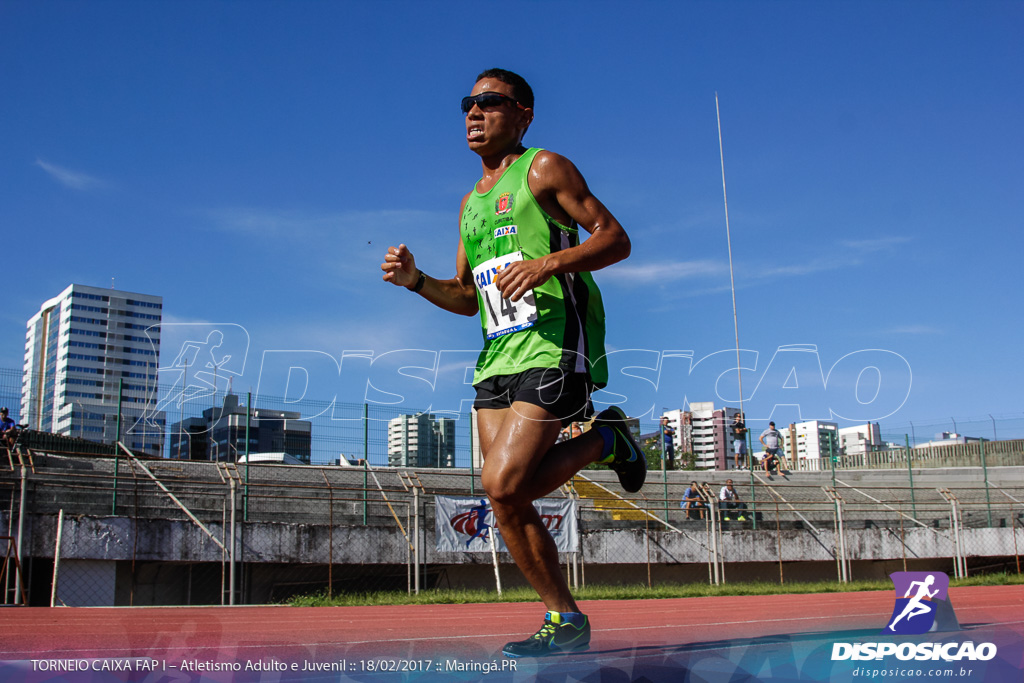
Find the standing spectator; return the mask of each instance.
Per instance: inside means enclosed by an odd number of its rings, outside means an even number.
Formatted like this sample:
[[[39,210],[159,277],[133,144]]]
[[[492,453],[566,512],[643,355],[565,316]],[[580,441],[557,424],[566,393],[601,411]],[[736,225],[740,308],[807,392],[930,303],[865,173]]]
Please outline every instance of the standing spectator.
[[[704,519],[704,510],[707,506],[706,502],[699,489],[696,481],[692,481],[690,485],[684,492],[680,507],[686,510],[686,519]]]
[[[660,422],[660,428],[664,445],[664,450],[666,461],[666,469],[670,470],[674,470],[674,437],[676,433],[675,429],[669,424],[669,418],[662,416]]]
[[[759,440],[764,448],[765,456],[761,461],[767,476],[771,480],[771,469],[779,467],[779,454],[781,442],[781,434],[775,427],[775,422],[769,422],[769,427],[761,433]]]
[[[744,413],[738,412],[735,416],[731,428],[735,457],[735,465],[736,469],[740,470],[745,469],[747,448],[746,447],[746,437],[747,429],[745,425]]]
[[[740,510],[738,521],[745,521],[746,519],[744,512],[747,508],[746,503],[741,502],[737,491],[735,490],[732,479],[728,479],[725,486],[722,487],[719,494],[719,504],[723,511],[723,519],[727,520],[731,520],[731,510]]]

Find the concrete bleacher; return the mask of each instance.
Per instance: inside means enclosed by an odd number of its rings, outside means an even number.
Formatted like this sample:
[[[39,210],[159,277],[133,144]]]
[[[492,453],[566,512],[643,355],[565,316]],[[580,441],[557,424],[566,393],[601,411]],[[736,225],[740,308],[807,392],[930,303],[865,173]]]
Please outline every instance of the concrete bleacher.
[[[9,527],[21,521],[18,501],[24,481],[26,522],[25,554],[46,563],[53,556],[57,511],[64,510],[63,555],[66,561],[122,563],[122,568],[148,562],[182,586],[192,587],[184,566],[222,578],[230,539],[237,538],[238,559],[254,577],[273,576],[273,582],[295,582],[296,567],[315,574],[317,566],[345,566],[338,574],[359,582],[390,573],[404,577],[411,561],[410,538],[418,538],[421,561],[432,567],[457,567],[451,574],[482,582],[491,572],[486,556],[438,551],[434,546],[435,495],[483,497],[479,471],[276,465],[221,463],[35,452],[0,460],[1,524]],[[950,528],[952,505],[939,490],[947,490],[958,500],[966,554],[982,562],[1006,562],[1024,522],[1024,467],[913,469],[913,496],[907,470],[837,470],[834,481],[831,472],[792,472],[768,480],[761,471],[651,471],[641,492],[626,494],[612,471],[590,468],[551,496],[572,497],[579,503],[580,561],[586,564],[587,582],[615,581],[636,575],[630,568],[646,563],[670,581],[697,574],[694,566],[708,563],[713,531],[710,518],[687,520],[679,504],[688,482],[695,480],[715,495],[729,478],[750,510],[746,521],[724,521],[721,526],[722,562],[750,566],[751,577],[768,563],[802,563],[823,575],[836,571],[839,506],[851,554],[863,573],[888,571],[902,561],[949,563],[955,535]]]
[[[913,490],[907,470],[846,470],[831,472],[792,472],[769,479],[760,471],[651,471],[644,489],[635,495],[623,492],[613,471],[587,469],[554,496],[574,495],[579,501],[582,518],[586,527],[650,526],[654,518],[643,509],[672,524],[687,522],[679,503],[691,480],[706,486],[715,494],[731,478],[743,502],[786,523],[817,522],[829,525],[836,507],[826,490],[834,486],[848,521],[895,526],[910,516],[929,526],[948,524],[951,503],[938,491],[946,488],[958,500],[967,525],[995,515],[994,525],[1005,524],[1024,501],[1024,467],[991,467],[985,471],[969,468],[924,468],[913,471]],[[368,517],[389,520],[413,503],[413,487],[429,502],[433,495],[483,496],[479,471],[453,470],[264,465],[239,465],[209,462],[121,457],[117,459],[117,514],[182,520],[186,514],[143,472],[142,463],[193,514],[203,520],[221,520],[230,504],[230,479],[236,482],[235,496],[244,497],[247,519],[274,522],[319,523],[332,514],[336,523],[363,523]],[[33,452],[30,459],[34,512],[53,515],[59,508],[73,514],[108,515],[113,511],[115,458],[108,456],[82,456]],[[18,472],[17,461],[11,460],[11,467],[0,470],[0,478],[16,483]]]

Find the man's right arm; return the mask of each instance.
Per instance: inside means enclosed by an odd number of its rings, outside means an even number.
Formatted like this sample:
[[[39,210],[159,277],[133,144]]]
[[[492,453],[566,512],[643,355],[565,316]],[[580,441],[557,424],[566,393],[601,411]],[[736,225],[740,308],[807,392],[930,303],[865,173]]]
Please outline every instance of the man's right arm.
[[[414,257],[405,245],[401,244],[397,247],[389,247],[381,268],[384,272],[383,279],[397,286],[403,286],[409,289],[416,287],[422,274],[424,282],[417,292],[432,303],[445,310],[467,316],[476,315],[479,311],[476,289],[467,255],[460,237],[457,252],[456,274],[454,278],[441,280],[424,274],[416,267]],[[468,193],[462,202],[463,210],[468,197]]]

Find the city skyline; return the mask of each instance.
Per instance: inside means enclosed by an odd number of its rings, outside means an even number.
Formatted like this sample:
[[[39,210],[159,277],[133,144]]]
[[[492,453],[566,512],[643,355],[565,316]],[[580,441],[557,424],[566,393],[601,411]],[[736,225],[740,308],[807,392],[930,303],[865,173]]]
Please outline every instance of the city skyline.
[[[481,343],[477,320],[451,316],[379,281],[379,263],[388,244],[408,243],[424,271],[441,277],[454,271],[457,203],[479,173],[479,162],[465,148],[456,104],[480,69],[498,65],[521,72],[538,92],[537,117],[525,141],[569,155],[630,233],[634,254],[623,263],[596,274],[608,312],[613,379],[603,399],[633,401],[652,417],[690,402],[736,400],[735,357],[714,96],[721,101],[740,338],[744,354],[744,395],[756,419],[832,419],[866,404],[878,410],[849,418],[886,424],[1023,415],[1018,389],[1024,377],[1015,357],[1023,322],[1012,313],[1014,258],[1020,247],[1021,111],[1019,27],[1024,9],[1013,3],[837,4],[767,3],[623,6],[568,3],[543,8],[544,21],[506,58],[476,57],[430,37],[474,28],[459,7],[404,4],[401,20],[368,6],[181,3],[160,5],[6,2],[0,27],[0,83],[14,105],[4,116],[0,222],[6,227],[8,287],[0,323],[0,367],[22,367],[25,324],[43,301],[72,283],[161,294],[165,301],[163,367],[195,332],[221,330],[237,351],[223,379],[236,390],[286,396],[295,386],[283,369],[308,362],[308,390],[320,400],[349,400],[348,366],[362,378],[366,362],[406,392],[396,409],[459,408],[473,395],[458,373]],[[404,365],[427,367],[433,353],[433,387],[400,374]],[[625,50],[604,51],[585,36],[613,34]],[[391,386],[375,386],[363,399],[385,403]],[[574,22],[587,29],[564,36],[553,28]],[[527,16],[542,12],[538,5],[515,4]],[[556,56],[543,48],[557,38],[563,49]],[[794,416],[792,395],[807,409]]]

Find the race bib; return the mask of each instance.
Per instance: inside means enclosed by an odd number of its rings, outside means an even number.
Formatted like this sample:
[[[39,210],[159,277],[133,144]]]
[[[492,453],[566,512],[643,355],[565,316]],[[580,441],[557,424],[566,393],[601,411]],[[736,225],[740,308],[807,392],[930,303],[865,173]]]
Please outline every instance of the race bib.
[[[521,252],[516,252],[491,259],[477,266],[473,271],[474,279],[480,292],[487,323],[486,336],[488,340],[520,331],[534,325],[538,317],[535,296],[533,290],[529,290],[520,300],[515,302],[503,297],[494,282],[495,277],[511,263],[524,260]]]

